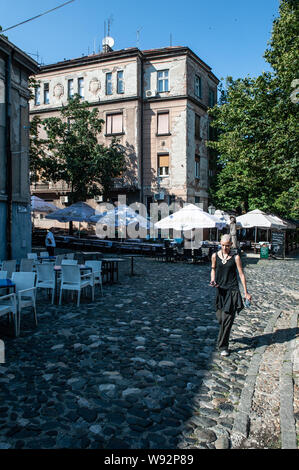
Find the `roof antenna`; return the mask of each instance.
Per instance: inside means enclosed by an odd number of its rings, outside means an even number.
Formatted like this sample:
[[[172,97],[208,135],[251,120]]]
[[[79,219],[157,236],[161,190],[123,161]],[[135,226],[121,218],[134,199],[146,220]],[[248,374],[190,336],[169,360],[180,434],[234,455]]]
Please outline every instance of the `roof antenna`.
[[[140,45],[140,32],[142,29],[142,27],[138,29],[136,33],[137,33],[136,47],[139,49]]]

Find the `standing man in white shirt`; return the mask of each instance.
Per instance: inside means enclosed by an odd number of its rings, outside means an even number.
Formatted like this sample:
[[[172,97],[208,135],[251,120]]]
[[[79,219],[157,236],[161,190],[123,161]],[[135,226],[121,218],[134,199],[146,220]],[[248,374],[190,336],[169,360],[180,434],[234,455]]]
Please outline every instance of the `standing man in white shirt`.
[[[56,246],[56,244],[53,232],[53,228],[50,228],[46,236],[45,242],[46,248],[48,252],[49,256],[54,256],[54,250]]]

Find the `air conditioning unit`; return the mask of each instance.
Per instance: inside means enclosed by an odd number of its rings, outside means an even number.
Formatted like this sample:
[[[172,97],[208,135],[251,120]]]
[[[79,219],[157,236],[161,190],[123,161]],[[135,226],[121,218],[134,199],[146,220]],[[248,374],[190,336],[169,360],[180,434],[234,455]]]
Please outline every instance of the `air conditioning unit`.
[[[156,96],[158,93],[156,90],[152,91],[153,90],[147,90],[145,93],[146,97],[148,98]]]
[[[68,203],[68,196],[62,196],[60,197],[60,201],[63,205],[64,204]]]
[[[164,200],[164,192],[162,192],[154,194],[154,200],[158,201],[159,200]]]
[[[94,201],[98,203],[101,202],[103,202],[103,196],[102,195],[98,195],[94,197]]]

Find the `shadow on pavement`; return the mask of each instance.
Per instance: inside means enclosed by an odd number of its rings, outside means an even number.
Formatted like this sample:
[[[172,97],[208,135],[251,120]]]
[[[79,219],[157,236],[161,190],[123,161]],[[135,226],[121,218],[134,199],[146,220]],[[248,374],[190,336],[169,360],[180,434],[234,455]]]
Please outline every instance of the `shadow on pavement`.
[[[233,349],[233,352],[238,352],[256,348],[262,346],[266,345],[267,346],[271,344],[289,342],[299,334],[299,328],[289,328],[285,329],[280,329],[272,333],[262,335],[251,338],[246,338],[246,337],[231,339],[231,343],[238,343],[245,344],[245,347],[238,347]]]

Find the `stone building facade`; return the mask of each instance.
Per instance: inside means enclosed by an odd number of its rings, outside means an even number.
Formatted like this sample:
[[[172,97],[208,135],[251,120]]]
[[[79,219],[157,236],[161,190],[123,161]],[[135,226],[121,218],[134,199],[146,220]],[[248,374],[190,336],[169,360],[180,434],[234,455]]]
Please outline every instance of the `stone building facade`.
[[[128,164],[126,173],[120,178],[116,178],[112,199],[116,199],[119,194],[126,195],[128,203],[139,201],[148,205],[154,201],[202,203],[204,208],[208,208],[209,164],[209,154],[205,143],[208,138],[209,124],[207,109],[216,102],[218,80],[212,72],[211,68],[187,47],[170,47],[143,51],[136,48],[105,52],[41,67],[40,71],[36,77],[39,83],[35,99],[31,102],[30,111],[31,116],[38,115],[42,118],[58,115],[61,106],[75,93],[79,93],[92,107],[96,106],[105,122],[100,141],[108,145],[113,136],[117,136],[126,150]],[[67,188],[61,184],[41,183],[32,188],[32,193],[55,202],[59,206],[59,197],[67,195]],[[95,201],[88,201],[93,205]]]
[[[30,75],[38,73],[38,64],[3,36],[0,35],[0,259],[19,259],[27,256],[27,252],[31,252],[31,224],[29,170],[29,102],[28,79]]]

